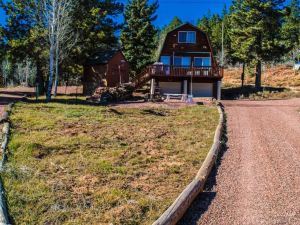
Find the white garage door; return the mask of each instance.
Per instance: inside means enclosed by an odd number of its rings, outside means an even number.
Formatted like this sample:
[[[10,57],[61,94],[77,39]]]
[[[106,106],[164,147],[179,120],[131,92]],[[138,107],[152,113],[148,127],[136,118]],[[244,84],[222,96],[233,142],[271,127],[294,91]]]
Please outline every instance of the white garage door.
[[[193,96],[196,97],[213,97],[213,84],[211,83],[193,83],[192,87],[193,91]]]
[[[176,94],[181,94],[181,82],[159,82],[159,85],[161,94],[167,94],[165,93]]]

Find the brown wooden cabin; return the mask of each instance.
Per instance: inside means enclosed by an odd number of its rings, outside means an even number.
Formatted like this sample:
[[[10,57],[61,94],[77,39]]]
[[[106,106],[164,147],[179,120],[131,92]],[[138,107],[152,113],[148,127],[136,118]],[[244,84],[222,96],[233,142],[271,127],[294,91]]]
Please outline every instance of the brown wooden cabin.
[[[110,50],[98,52],[89,58],[84,65],[84,73],[82,81],[83,83],[83,95],[92,95],[97,88],[103,85],[103,79],[105,79],[108,87],[115,87],[123,83],[129,83],[129,65],[125,57],[122,52],[123,51],[117,50]]]
[[[213,53],[209,39],[206,33],[202,31],[198,28],[188,23],[186,23],[169,32],[166,36],[164,43],[160,52],[159,62],[148,67],[146,73],[151,76],[151,94],[154,94],[157,89],[159,90],[161,95],[172,94],[182,94],[191,95],[194,97],[210,97],[220,99],[221,93],[221,83],[223,76],[223,69],[218,66],[214,58]]]

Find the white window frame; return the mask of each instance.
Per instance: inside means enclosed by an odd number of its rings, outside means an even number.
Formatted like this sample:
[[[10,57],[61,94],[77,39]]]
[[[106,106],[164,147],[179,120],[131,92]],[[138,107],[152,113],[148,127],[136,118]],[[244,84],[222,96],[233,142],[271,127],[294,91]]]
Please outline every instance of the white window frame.
[[[178,34],[178,43],[183,43],[192,44],[196,44],[197,42],[197,32],[195,31],[179,31]],[[195,42],[181,42],[180,39],[180,33],[188,33],[191,32],[195,33]]]

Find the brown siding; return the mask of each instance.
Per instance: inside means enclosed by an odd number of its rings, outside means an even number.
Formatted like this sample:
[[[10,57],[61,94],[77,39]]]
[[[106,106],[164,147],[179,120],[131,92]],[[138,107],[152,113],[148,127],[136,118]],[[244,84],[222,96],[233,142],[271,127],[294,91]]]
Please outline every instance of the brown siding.
[[[100,86],[101,80],[101,79],[105,78],[107,70],[107,64],[102,64],[104,65],[96,65],[84,66],[83,86],[83,94],[86,95],[92,95],[96,88]]]
[[[83,93],[86,95],[91,95],[94,93],[95,89],[99,87],[101,82],[101,79],[106,78],[108,87],[114,87],[120,84],[120,76],[121,74],[122,83],[128,83],[129,81],[129,66],[124,56],[121,52],[117,52],[107,64],[103,64],[93,65],[84,66],[83,87]],[[124,63],[121,62],[124,61]]]
[[[210,44],[210,43],[206,34],[197,28],[189,24],[186,24],[174,30],[169,33],[168,34],[165,40],[164,45],[161,52],[161,55],[166,55],[173,56],[173,54],[176,56],[189,56],[193,58],[193,57],[198,56],[203,56],[203,54],[201,55],[202,54],[188,53],[191,52],[198,52],[211,53],[211,61],[214,66],[214,60],[212,50]],[[178,43],[178,32],[180,31],[195,31],[196,33],[196,42],[195,44],[189,43]]]
[[[108,73],[107,78],[108,86],[110,87],[114,87],[120,84],[120,77],[122,82],[123,83],[128,83],[129,81],[129,77],[128,64],[125,59],[124,55],[120,52],[119,52],[109,61],[108,66]],[[122,63],[123,60],[126,63]]]

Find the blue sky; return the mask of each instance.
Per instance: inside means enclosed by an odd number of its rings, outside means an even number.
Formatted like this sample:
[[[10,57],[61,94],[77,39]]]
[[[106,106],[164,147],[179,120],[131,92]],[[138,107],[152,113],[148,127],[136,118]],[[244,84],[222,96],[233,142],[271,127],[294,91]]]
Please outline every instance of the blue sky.
[[[167,24],[172,20],[175,15],[179,17],[184,21],[182,22],[187,22],[196,23],[197,19],[202,17],[202,16],[207,14],[209,10],[213,13],[221,13],[225,3],[228,8],[231,4],[232,0],[159,0],[159,8],[157,12],[158,17],[154,24],[161,27]],[[126,0],[119,0],[120,2],[125,3],[128,1]]]
[[[203,15],[207,14],[209,9],[212,13],[221,13],[225,3],[229,7],[231,3],[231,0],[159,0],[160,7],[157,12],[158,17],[156,21],[155,20],[155,25],[161,27],[167,24],[171,21],[174,16],[178,16],[185,22],[190,22],[194,23]],[[5,16],[4,12],[0,9],[0,23],[3,24],[5,20]],[[119,2],[126,3],[128,0],[119,0]]]
[[[187,22],[196,23],[197,19],[208,13],[209,10],[212,13],[221,13],[224,6],[226,3],[227,9],[231,4],[232,0],[159,0],[160,7],[157,11],[158,18],[155,22],[155,25],[161,27],[167,24],[171,21],[174,16],[178,16],[184,21],[182,22]],[[0,23],[3,24],[5,20],[4,12],[0,8]],[[119,0],[119,2],[126,4],[128,0]],[[285,1],[290,3],[290,0]],[[150,0],[151,3],[154,0]]]

